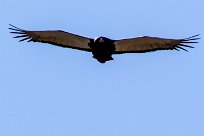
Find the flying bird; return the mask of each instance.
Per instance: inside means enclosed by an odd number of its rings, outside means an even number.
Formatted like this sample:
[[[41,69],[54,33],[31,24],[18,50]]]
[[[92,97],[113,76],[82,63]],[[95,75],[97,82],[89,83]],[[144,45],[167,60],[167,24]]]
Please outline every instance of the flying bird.
[[[177,50],[181,49],[185,51],[187,51],[188,50],[184,48],[195,48],[192,46],[187,45],[193,43],[199,43],[195,40],[201,39],[196,35],[182,39],[172,39],[153,37],[146,36],[126,39],[115,40],[104,37],[93,38],[89,38],[82,36],[59,30],[34,31],[30,31],[21,29],[10,24],[11,27],[9,29],[13,31],[10,33],[16,34],[18,35],[13,38],[22,38],[20,41],[37,42],[52,44],[58,46],[66,48],[78,49],[78,50],[90,52],[93,54],[93,58],[97,59],[100,63],[104,63],[107,61],[113,60],[112,55],[116,54],[131,53],[142,53],[160,50]]]

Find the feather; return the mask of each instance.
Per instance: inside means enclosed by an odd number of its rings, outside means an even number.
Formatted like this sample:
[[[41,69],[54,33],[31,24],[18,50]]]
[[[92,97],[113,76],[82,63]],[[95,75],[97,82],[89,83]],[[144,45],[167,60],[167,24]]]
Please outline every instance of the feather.
[[[195,48],[195,47],[183,44],[180,44],[178,45],[191,48]]]
[[[26,38],[20,40],[19,42],[24,41],[30,39],[30,37],[26,37]]]
[[[187,52],[189,51],[179,46],[175,47],[183,50]]]

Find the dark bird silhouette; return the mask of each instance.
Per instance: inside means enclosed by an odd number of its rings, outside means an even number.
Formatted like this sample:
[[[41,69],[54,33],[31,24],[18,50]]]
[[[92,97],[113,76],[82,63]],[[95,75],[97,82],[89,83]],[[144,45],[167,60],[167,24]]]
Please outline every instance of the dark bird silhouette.
[[[185,51],[188,51],[184,48],[195,48],[192,46],[186,45],[188,44],[195,43],[199,43],[195,40],[201,39],[197,35],[194,35],[194,36],[182,39],[169,39],[154,37],[150,37],[148,36],[132,38],[126,39],[114,40],[104,37],[99,37],[95,39],[85,37],[70,33],[59,30],[36,31],[29,31],[18,28],[12,25],[9,25],[12,27],[8,28],[13,31],[10,33],[16,34],[18,35],[13,38],[23,38],[19,41],[23,41],[27,40],[29,42],[36,42],[47,43],[62,47],[76,49],[89,52],[92,52],[93,56],[93,58],[97,59],[99,62],[104,63],[107,61],[113,60],[112,56],[113,54],[134,53],[142,53],[160,50],[177,50],[181,49]]]

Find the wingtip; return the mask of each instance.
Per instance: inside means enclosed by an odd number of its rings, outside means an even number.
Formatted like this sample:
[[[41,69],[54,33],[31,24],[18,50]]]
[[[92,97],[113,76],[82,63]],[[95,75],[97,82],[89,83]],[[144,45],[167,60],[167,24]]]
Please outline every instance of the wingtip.
[[[18,31],[22,31],[23,30],[11,24],[8,25],[11,26],[7,29]]]
[[[197,40],[201,39],[199,36],[201,35],[199,34],[195,35],[192,36],[181,40],[181,42],[176,48],[182,49],[183,50],[187,52],[189,51],[187,50],[186,49],[181,47],[181,46],[191,48],[195,48],[195,47],[187,45],[187,44],[198,43],[200,42],[196,41]]]
[[[189,40],[197,40],[201,39],[200,35],[201,37],[201,34],[196,34],[198,35],[194,35],[190,37],[183,39],[188,41]]]

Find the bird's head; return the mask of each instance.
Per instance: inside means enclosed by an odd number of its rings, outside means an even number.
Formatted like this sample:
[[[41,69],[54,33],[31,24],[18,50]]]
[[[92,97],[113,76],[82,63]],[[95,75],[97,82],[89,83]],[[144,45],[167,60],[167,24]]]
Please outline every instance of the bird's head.
[[[102,43],[110,41],[111,40],[105,37],[96,37],[98,38],[94,38],[94,42],[97,43]]]

